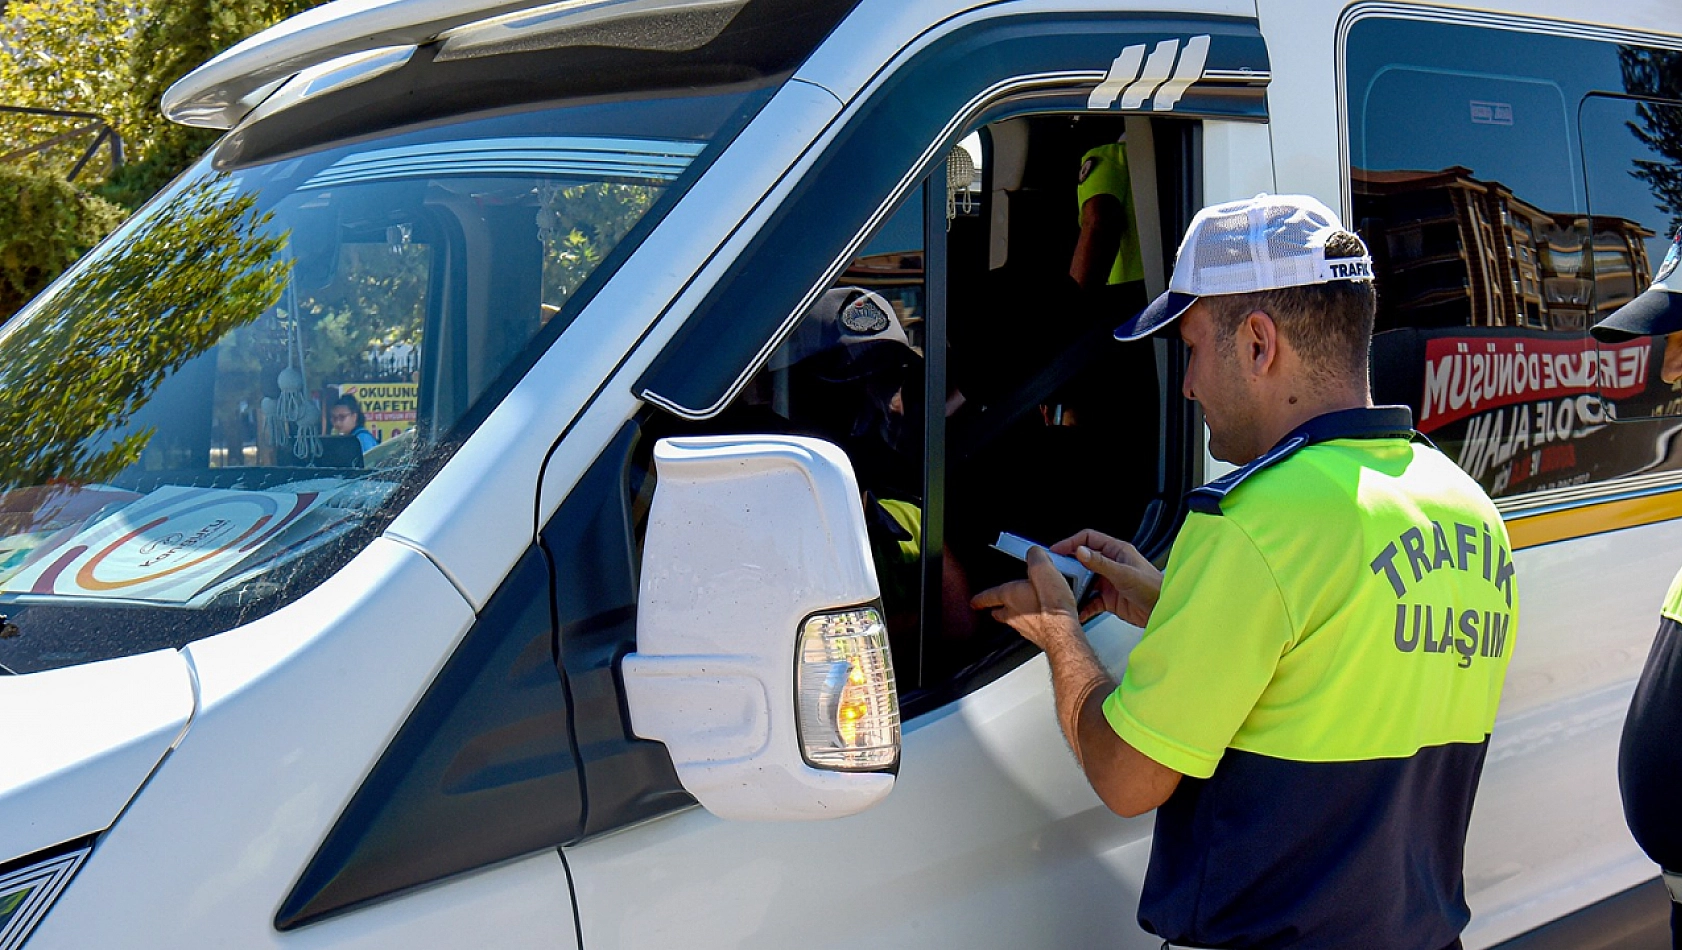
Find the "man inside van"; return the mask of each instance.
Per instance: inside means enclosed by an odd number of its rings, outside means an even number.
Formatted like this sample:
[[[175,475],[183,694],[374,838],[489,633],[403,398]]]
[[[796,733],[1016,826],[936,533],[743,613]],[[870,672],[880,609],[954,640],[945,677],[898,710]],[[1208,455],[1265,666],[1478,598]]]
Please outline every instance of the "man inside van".
[[[1682,687],[1682,575],[1678,573],[1662,604],[1658,631],[1628,711],[1619,750],[1618,777],[1627,824],[1640,847],[1660,866],[1672,901],[1672,947],[1682,950],[1682,805]],[[1645,337],[1663,337],[1665,342],[1660,371],[1662,381],[1675,385],[1682,382],[1682,257],[1682,234],[1679,230],[1651,288],[1592,328],[1590,333],[1603,342],[1618,343]]]
[[[1077,557],[1100,576],[1097,599],[1083,611],[1043,551],[1030,552],[1027,579],[984,591],[972,601],[1043,648],[1050,662],[1059,721],[1080,765],[1104,804],[1124,816],[1159,809],[1138,921],[1172,947],[1438,950],[1456,946],[1470,913],[1464,899],[1462,861],[1467,824],[1513,640],[1516,599],[1510,544],[1496,508],[1475,482],[1413,431],[1409,409],[1371,405],[1367,363],[1376,302],[1366,248],[1324,205],[1309,196],[1263,196],[1201,210],[1181,245],[1169,291],[1116,332],[1127,341],[1176,327],[1188,351],[1184,394],[1202,405],[1213,455],[1242,467],[1188,494],[1188,514],[1161,574],[1130,545],[1088,529],[1052,547]],[[1084,639],[1079,617],[1104,610],[1145,628],[1118,685]],[[1074,471],[1070,478],[1103,478],[1105,473]]]

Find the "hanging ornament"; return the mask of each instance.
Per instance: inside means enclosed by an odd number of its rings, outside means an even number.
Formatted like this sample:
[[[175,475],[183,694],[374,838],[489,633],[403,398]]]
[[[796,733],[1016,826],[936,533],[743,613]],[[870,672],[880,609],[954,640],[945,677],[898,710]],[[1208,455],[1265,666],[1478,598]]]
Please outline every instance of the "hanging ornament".
[[[948,157],[947,164],[947,190],[946,217],[949,231],[951,221],[960,213],[968,214],[974,211],[973,198],[969,190],[974,179],[976,170],[974,163],[966,149],[960,146],[953,148]]]
[[[289,282],[287,289],[287,364],[277,378],[279,395],[271,421],[271,441],[277,445],[284,444],[290,436],[294,455],[301,460],[313,460],[323,453],[320,434],[319,409],[307,395],[306,379],[302,367],[304,362],[299,315],[296,300],[295,284]]]

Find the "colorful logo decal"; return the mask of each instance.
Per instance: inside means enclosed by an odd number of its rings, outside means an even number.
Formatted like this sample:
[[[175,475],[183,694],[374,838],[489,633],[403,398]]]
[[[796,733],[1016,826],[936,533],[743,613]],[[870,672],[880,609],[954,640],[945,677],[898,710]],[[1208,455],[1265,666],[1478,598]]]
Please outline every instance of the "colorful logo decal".
[[[4,589],[29,593],[116,598],[183,604],[317,506],[324,497],[317,493],[254,492],[169,486],[155,491],[75,535],[8,580]]]

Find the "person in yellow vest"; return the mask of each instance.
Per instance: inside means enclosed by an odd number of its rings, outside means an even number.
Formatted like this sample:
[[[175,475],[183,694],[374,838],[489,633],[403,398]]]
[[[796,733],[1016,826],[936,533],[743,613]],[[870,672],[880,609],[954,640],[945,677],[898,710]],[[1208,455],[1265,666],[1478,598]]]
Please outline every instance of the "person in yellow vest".
[[[1639,846],[1658,864],[1672,900],[1672,947],[1682,950],[1682,576],[1679,572],[1662,603],[1658,630],[1628,712],[1620,745],[1618,774],[1626,821]],[[1590,330],[1602,342],[1622,342],[1643,337],[1663,337],[1660,376],[1665,383],[1682,383],[1682,256],[1682,235],[1679,231],[1650,288]]]
[[[1123,816],[1159,809],[1137,917],[1169,947],[1419,950],[1454,948],[1471,914],[1464,899],[1463,854],[1469,817],[1514,640],[1517,598],[1510,542],[1497,510],[1476,482],[1414,431],[1407,407],[1373,407],[1366,368],[1376,303],[1367,248],[1321,202],[1307,196],[1260,196],[1199,211],[1182,243],[1168,291],[1115,333],[1127,341],[1176,327],[1188,350],[1184,394],[1202,406],[1213,455],[1242,467],[1188,494],[1188,512],[1162,574],[1126,543],[1089,529],[1056,545],[1099,575],[1097,600],[1082,609],[1043,549],[1030,551],[1026,579],[984,591],[971,601],[1043,648],[1049,661],[1059,723],[1085,775],[1104,804]],[[1080,616],[1104,610],[1145,628],[1118,684],[1098,661],[1081,629]],[[1104,478],[1104,472],[1075,471],[1070,478]]]
[[[1082,289],[1141,281],[1144,275],[1125,141],[1119,141],[1091,149],[1083,155],[1078,177],[1077,196],[1080,234],[1071,263],[1070,275]]]

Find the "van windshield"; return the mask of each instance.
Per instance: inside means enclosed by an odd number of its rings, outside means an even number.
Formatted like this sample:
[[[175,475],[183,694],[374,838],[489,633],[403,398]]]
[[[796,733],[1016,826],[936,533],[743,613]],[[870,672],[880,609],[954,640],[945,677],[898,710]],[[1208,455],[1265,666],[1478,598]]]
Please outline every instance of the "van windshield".
[[[0,609],[9,619],[0,635],[0,667],[25,672],[183,644],[264,614],[312,587],[375,537],[540,352],[559,341],[575,313],[696,175],[716,144],[771,93],[765,87],[546,108],[440,124],[245,167],[220,170],[207,158],[0,331]]]

